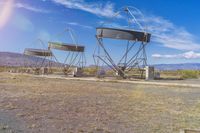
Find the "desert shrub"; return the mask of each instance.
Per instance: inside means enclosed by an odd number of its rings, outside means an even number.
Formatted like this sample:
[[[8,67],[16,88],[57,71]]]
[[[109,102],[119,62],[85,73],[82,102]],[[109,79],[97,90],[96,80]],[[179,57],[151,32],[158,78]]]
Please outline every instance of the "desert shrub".
[[[87,67],[89,68],[84,68],[84,73],[90,75],[96,75],[97,71],[97,68],[95,67]]]
[[[180,71],[181,75],[181,78],[186,79],[197,79],[199,76],[199,71],[191,70],[182,70]]]
[[[3,72],[3,68],[1,66],[0,68],[0,72]]]
[[[4,68],[2,67],[0,67],[0,72],[3,72],[4,70]]]
[[[106,74],[112,76],[110,75],[115,75],[116,73],[112,70],[108,70],[107,69]]]
[[[9,70],[10,68],[9,67],[1,66],[0,67],[0,72],[5,72]]]
[[[181,71],[177,70],[179,71],[171,71],[167,70],[169,71],[162,71],[161,74],[169,76],[174,76],[172,77],[177,76],[181,74]]]

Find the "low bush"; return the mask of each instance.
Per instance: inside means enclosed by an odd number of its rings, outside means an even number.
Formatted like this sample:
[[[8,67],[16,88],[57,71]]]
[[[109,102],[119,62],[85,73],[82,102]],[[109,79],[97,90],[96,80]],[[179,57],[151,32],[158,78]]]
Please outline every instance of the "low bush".
[[[97,68],[95,67],[89,67],[91,68],[87,67],[89,68],[84,68],[84,70],[83,70],[85,74],[92,75],[96,75],[97,71]]]
[[[180,71],[181,77],[181,78],[186,79],[195,79],[199,78],[199,71],[191,70],[182,70]]]

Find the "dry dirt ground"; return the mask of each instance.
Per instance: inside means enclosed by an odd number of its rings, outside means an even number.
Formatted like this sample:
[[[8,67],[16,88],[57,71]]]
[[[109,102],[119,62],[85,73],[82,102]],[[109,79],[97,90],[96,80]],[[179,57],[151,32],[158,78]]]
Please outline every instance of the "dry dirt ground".
[[[35,77],[24,75],[15,75],[7,73],[0,73],[0,133],[80,133],[160,133],[179,133],[180,129],[187,128],[197,129],[200,128],[200,88],[169,87],[165,86],[142,85],[134,84],[107,82],[82,81],[55,79],[51,79]]]

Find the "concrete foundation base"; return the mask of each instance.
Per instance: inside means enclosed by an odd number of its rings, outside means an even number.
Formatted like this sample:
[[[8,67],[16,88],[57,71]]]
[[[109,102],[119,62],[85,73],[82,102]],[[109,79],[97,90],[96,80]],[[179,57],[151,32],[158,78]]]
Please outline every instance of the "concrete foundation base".
[[[146,66],[145,69],[146,73],[145,78],[147,80],[154,80],[154,67]]]
[[[79,67],[77,67],[73,69],[72,74],[73,77],[79,77],[83,75],[83,69]]]

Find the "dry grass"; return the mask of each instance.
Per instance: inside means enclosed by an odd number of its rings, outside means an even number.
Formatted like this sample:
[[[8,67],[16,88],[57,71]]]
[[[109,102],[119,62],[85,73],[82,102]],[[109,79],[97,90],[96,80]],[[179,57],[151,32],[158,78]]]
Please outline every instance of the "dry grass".
[[[176,71],[160,71],[160,74],[161,78],[166,79],[198,79],[200,76],[200,71],[196,70],[178,70]]]
[[[24,121],[25,129],[29,132],[48,132],[52,133],[59,132],[97,132],[114,133],[118,132],[129,133],[178,133],[180,129],[187,128],[199,128],[200,122],[200,90],[197,88],[182,88],[138,85],[136,84],[108,83],[102,82],[76,81],[56,79],[37,78],[24,75],[14,75],[6,73],[0,73],[0,111],[8,112],[14,115],[17,120]]]

